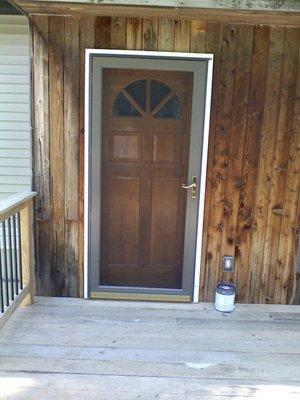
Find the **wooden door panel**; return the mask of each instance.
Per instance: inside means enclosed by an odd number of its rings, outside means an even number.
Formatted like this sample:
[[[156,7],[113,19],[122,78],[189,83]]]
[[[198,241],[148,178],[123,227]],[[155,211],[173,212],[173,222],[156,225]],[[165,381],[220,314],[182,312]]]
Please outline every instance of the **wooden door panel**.
[[[161,163],[180,164],[182,163],[183,153],[182,154],[183,142],[183,136],[179,135],[175,135],[166,133],[160,134],[154,134],[153,149],[153,163]]]
[[[181,182],[186,180],[188,162],[192,74],[184,72],[128,70],[108,69],[103,72],[103,134],[102,141],[101,228],[100,283],[105,285],[168,288],[181,288],[185,207],[185,193],[181,187]],[[140,92],[144,87],[145,93]]]
[[[140,135],[137,133],[132,134],[122,133],[111,133],[110,137],[111,141],[111,146],[110,150],[111,154],[111,161],[140,161],[140,157],[141,141]]]
[[[129,177],[112,177],[110,184],[111,195],[110,216],[109,228],[110,232],[109,240],[110,254],[110,264],[127,265],[137,265],[138,249],[139,210],[139,196],[140,182],[139,178]]]
[[[180,183],[180,179],[160,178],[153,178],[152,183],[151,219],[150,260],[150,265],[163,266],[168,265],[172,265],[179,268],[182,262],[182,244],[181,231],[182,199],[183,195]]]

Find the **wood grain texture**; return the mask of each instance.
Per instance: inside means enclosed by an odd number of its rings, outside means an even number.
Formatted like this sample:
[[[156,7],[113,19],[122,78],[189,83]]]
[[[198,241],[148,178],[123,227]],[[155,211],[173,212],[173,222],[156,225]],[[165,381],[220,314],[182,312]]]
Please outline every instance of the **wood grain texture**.
[[[32,31],[32,50],[34,55],[33,70],[33,88],[34,104],[33,111],[34,115],[33,120],[34,135],[33,146],[35,147],[34,154],[34,169],[40,172],[34,176],[34,188],[39,191],[39,197],[36,205],[37,217],[45,219],[50,217],[50,200],[49,196],[50,190],[49,167],[49,101],[48,97],[49,71],[48,61],[49,53],[48,39],[49,33],[49,19],[44,16],[36,16],[34,19],[34,28]]]
[[[232,25],[227,24],[223,26],[222,31],[218,96],[216,127],[215,137],[213,145],[213,156],[211,176],[211,193],[209,209],[209,222],[206,247],[209,258],[210,269],[206,276],[205,286],[206,298],[213,299],[215,286],[218,281],[220,270],[221,255],[220,250],[222,238],[223,222],[224,211],[226,207],[226,203],[224,199],[225,184],[226,180],[228,163],[228,155],[230,124],[231,120],[234,82],[234,74],[236,63],[237,33],[236,27]]]
[[[277,110],[276,127],[276,136],[273,155],[271,177],[271,188],[269,200],[268,217],[268,223],[266,228],[265,245],[262,267],[262,287],[260,300],[273,302],[274,292],[274,283],[278,278],[275,272],[278,261],[277,256],[283,211],[283,203],[286,186],[287,165],[289,157],[291,126],[293,115],[293,107],[290,106],[294,102],[299,46],[299,40],[297,37],[297,31],[286,29],[282,63],[281,78],[281,83],[279,93],[279,105]],[[279,265],[279,270],[284,267]]]
[[[144,19],[143,22],[142,42],[142,46],[143,50],[156,51],[157,49],[158,29],[158,20],[156,19]]]
[[[95,47],[100,49],[103,48],[111,48],[111,18],[109,17],[96,17],[95,26]]]
[[[84,86],[84,48],[103,48],[206,52],[214,54],[213,88],[204,223],[203,248],[200,282],[200,298],[207,301],[213,299],[215,285],[219,279],[232,279],[237,285],[239,301],[289,303],[296,301],[296,256],[299,233],[299,101],[299,28],[272,25],[265,19],[263,25],[219,22],[207,17],[195,17],[148,14],[143,19],[140,14],[118,15],[112,12],[101,15],[72,17],[31,16],[33,46],[34,118],[34,182],[39,194],[36,211],[38,294],[51,294],[82,295],[83,279],[83,236]],[[234,274],[224,274],[220,268],[221,257],[227,253],[236,257]],[[77,188],[72,192],[70,183],[73,179]],[[170,157],[176,157],[176,152],[170,152]],[[74,85],[76,78],[80,84]]]
[[[111,45],[112,49],[126,49],[126,18],[119,17],[115,17],[111,19]]]
[[[20,211],[20,222],[21,230],[20,234],[21,240],[21,248],[22,270],[23,284],[28,286],[28,297],[24,301],[24,305],[34,304],[35,286],[34,272],[35,268],[34,250],[33,231],[33,199],[31,198],[26,202],[26,206]]]
[[[249,263],[250,241],[251,235],[255,227],[253,208],[256,194],[256,184],[258,168],[261,134],[262,117],[264,105],[266,74],[267,76],[267,64],[269,40],[269,27],[265,26],[254,27],[253,38],[253,46],[251,62],[250,83],[246,117],[245,138],[243,149],[242,171],[241,176],[237,227],[236,264],[234,275],[234,279],[239,291],[239,298],[247,300],[247,270],[250,268]]]
[[[73,17],[65,19],[64,66],[64,168],[65,190],[65,259],[66,272],[65,279],[66,294],[69,296],[77,296],[78,264],[78,236],[79,202],[79,121],[78,117],[79,105],[79,93],[80,89],[78,84],[80,71],[79,40],[79,17]]]
[[[185,52],[189,52],[190,50],[190,37],[191,21],[187,20],[175,20],[174,23],[174,51]]]
[[[222,25],[218,23],[213,22],[207,24],[206,41],[206,52],[214,55],[214,68],[212,86],[211,111],[210,120],[210,125],[208,151],[206,188],[206,192],[204,214],[202,248],[201,261],[201,269],[199,291],[199,298],[202,300],[207,299],[206,283],[209,273],[214,267],[212,264],[213,258],[211,253],[207,249],[207,245],[209,238],[210,208],[210,202],[212,191],[212,172],[213,164],[214,144],[216,136],[217,108],[219,93],[219,86],[221,47],[221,43]]]
[[[241,176],[242,170],[242,158],[243,154],[241,149],[245,140],[246,118],[250,79],[250,70],[252,49],[253,35],[253,27],[250,25],[241,25],[237,31],[237,44],[233,95],[229,137],[228,146],[228,163],[224,197],[222,231],[221,250],[221,255],[226,255],[235,256],[236,243],[236,227],[238,219],[238,214]],[[234,274],[221,273],[221,279],[232,279]]]
[[[300,242],[300,172],[299,168],[300,148],[299,142],[300,138],[299,132],[300,130],[300,58],[298,62],[297,84],[295,96],[294,113],[291,132],[290,155],[288,167],[286,188],[286,196],[284,202],[284,208],[283,221],[281,227],[281,233],[280,244],[283,236],[287,242],[287,246],[279,249],[278,254],[278,258],[285,267],[284,278],[288,280],[290,290],[286,291],[286,284],[281,292],[282,296],[281,303],[300,304],[300,287],[299,283],[300,275],[300,250],[299,246]]]
[[[161,51],[173,51],[174,49],[174,20],[172,19],[164,19],[160,18],[158,22],[158,50]]]
[[[78,252],[78,263],[77,267],[78,271],[77,276],[77,295],[81,297],[83,296],[83,276],[84,254],[83,242],[84,230],[84,140],[85,136],[84,125],[84,108],[85,100],[84,102],[85,84],[85,49],[95,47],[95,16],[86,17],[82,17],[80,17],[79,38],[80,43],[79,46],[80,66],[79,87],[79,155],[79,215]]]
[[[126,44],[126,49],[139,50],[142,48],[142,19],[140,18],[127,18],[127,23]]]
[[[49,20],[49,124],[51,133],[49,138],[50,148],[50,196],[51,218],[50,233],[51,241],[50,245],[51,251],[51,265],[56,267],[51,272],[52,294],[62,296],[66,293],[64,284],[66,279],[65,248],[65,186],[64,163],[65,154],[64,149],[64,49],[62,45],[64,42],[64,17],[54,17]]]
[[[207,23],[199,20],[192,20],[191,23],[191,40],[190,51],[192,52],[205,53],[206,49],[206,39]]]
[[[78,158],[79,142],[78,138],[79,134],[78,124],[79,96],[79,87],[78,83],[80,70],[79,65],[79,21],[78,17],[72,17],[65,20],[64,62],[64,151],[65,195],[65,218],[68,220],[78,220]]]
[[[219,400],[260,398],[268,400],[275,390],[280,399],[290,400],[299,398],[300,355],[299,340],[299,312],[296,306],[258,305],[237,305],[235,312],[225,317],[222,313],[217,313],[209,303],[183,304],[131,302],[94,301],[37,297],[35,304],[21,309],[0,333],[0,381],[5,400],[15,397],[25,400],[33,399],[124,400],[142,399],[147,400]],[[220,330],[221,323],[224,329]]]
[[[274,118],[277,112],[279,97],[280,81],[284,39],[284,27],[271,27],[269,41],[267,75],[265,95],[265,100],[261,132],[260,157],[257,178],[257,193],[254,206],[255,220],[255,229],[252,233],[250,243],[251,251],[249,257],[249,263],[251,267],[248,272],[249,302],[258,301],[259,292],[255,289],[260,283],[263,253],[261,250],[261,244],[265,239],[267,219],[271,186],[270,182],[274,144],[276,136],[276,118]]]
[[[32,49],[34,56],[32,65],[33,105],[32,119],[33,133],[32,137],[33,157],[33,189],[37,191],[39,195],[35,202],[35,208],[36,228],[35,232],[36,248],[36,257],[39,261],[36,265],[36,289],[37,293],[42,293],[46,295],[51,295],[51,272],[50,261],[49,238],[49,221],[51,221],[50,198],[49,141],[50,137],[49,132],[49,18],[45,16],[36,16],[31,19]]]
[[[278,238],[278,252],[275,261],[275,276],[273,289],[274,297],[274,302],[279,303],[293,302],[295,294],[296,262],[296,254],[294,249],[294,243],[298,238],[296,227],[300,177],[300,165],[299,161],[300,157],[299,110],[299,94],[300,76],[299,51],[300,33],[300,29],[292,29],[288,28],[286,31],[287,51],[287,64],[284,71],[287,75],[290,82],[294,82],[287,88],[287,99],[288,105],[284,112],[285,116],[282,128],[287,136],[285,143],[290,142],[284,160],[280,160],[281,166],[284,161],[286,170],[285,179],[285,188],[282,200],[282,209],[280,230],[280,234]]]

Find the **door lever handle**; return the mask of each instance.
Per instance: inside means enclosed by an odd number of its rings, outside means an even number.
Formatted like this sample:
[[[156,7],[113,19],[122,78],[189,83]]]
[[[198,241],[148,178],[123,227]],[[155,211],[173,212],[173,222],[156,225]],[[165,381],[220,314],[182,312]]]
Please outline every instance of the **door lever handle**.
[[[190,188],[192,191],[192,198],[195,199],[196,197],[197,190],[196,192],[197,186],[197,180],[196,176],[193,176],[192,180],[192,184],[188,185],[182,183],[181,185],[183,189],[189,190]]]

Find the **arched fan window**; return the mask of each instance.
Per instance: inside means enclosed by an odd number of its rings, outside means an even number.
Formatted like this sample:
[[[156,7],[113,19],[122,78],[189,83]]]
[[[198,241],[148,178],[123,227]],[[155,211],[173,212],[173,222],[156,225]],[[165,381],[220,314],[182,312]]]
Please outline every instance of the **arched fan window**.
[[[135,81],[127,86],[117,95],[113,108],[113,116],[136,117],[141,117],[147,114],[151,114],[155,118],[165,118],[182,120],[183,116],[181,105],[178,97],[174,90],[164,83],[154,79],[148,78]]]

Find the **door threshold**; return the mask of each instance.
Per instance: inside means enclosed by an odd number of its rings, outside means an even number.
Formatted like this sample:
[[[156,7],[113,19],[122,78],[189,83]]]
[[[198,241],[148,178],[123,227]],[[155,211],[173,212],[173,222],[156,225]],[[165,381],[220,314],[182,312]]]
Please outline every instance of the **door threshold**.
[[[147,301],[170,302],[191,302],[191,296],[189,295],[173,294],[175,295],[169,294],[162,294],[140,293],[131,293],[119,292],[97,291],[92,291],[90,295],[90,299],[97,299],[120,300]]]

